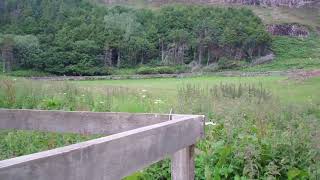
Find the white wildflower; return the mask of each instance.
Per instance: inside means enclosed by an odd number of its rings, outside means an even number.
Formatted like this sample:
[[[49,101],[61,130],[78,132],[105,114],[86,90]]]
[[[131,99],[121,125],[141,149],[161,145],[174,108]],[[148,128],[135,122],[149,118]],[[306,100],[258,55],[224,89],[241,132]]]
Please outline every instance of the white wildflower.
[[[159,104],[164,102],[160,99],[156,99],[154,102],[155,104]]]
[[[205,125],[210,125],[215,126],[216,124],[217,123],[209,122],[205,122]]]

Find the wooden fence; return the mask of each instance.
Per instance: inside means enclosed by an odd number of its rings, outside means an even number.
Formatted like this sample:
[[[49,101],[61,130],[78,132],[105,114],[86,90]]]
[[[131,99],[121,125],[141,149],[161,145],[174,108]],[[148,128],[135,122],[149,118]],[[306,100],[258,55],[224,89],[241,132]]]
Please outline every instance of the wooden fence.
[[[194,179],[194,144],[204,136],[204,116],[200,115],[181,115],[147,114],[113,113],[81,112],[49,111],[29,110],[16,110],[0,109],[0,129],[11,129],[34,130],[54,132],[63,132],[89,134],[102,134],[107,136],[99,138],[63,147],[41,152],[0,161],[0,179],[7,180],[119,180],[158,161],[167,157],[171,157],[172,180],[190,180]]]

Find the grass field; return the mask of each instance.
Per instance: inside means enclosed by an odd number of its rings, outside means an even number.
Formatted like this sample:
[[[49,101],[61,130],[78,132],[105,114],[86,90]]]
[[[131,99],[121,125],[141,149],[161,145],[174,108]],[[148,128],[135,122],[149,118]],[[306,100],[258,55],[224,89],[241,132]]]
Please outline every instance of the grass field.
[[[196,179],[203,180],[208,180],[216,178],[225,179],[235,178],[250,179],[265,179],[269,178],[290,179],[314,178],[319,175],[320,137],[318,130],[320,126],[320,77],[303,80],[294,80],[287,77],[231,77],[201,76],[203,77],[182,78],[123,80],[77,81],[63,82],[33,81],[9,77],[0,77],[0,108],[56,109],[71,110],[139,112],[155,112],[168,113],[171,108],[178,113],[206,114],[208,121],[214,122],[214,126],[207,127],[206,134],[206,139],[197,144],[197,148],[201,153],[196,158]],[[20,131],[0,131],[0,159],[8,158],[53,148],[82,141],[93,137],[70,134],[54,134],[38,132]],[[126,179],[132,180],[137,179],[168,179],[170,176],[169,161],[165,160],[158,163]]]
[[[320,78],[315,78],[305,81],[301,82],[290,80],[286,77],[234,77],[202,76],[204,77],[184,78],[152,79],[128,80],[84,81],[72,82],[85,87],[94,87],[92,88],[103,90],[103,88],[117,87],[120,88],[128,88],[128,89],[138,93],[146,90],[145,92],[153,97],[157,97],[165,100],[169,102],[168,104],[174,104],[179,88],[189,84],[199,87],[206,88],[223,83],[232,84],[250,84],[258,86],[262,85],[265,88],[269,90],[273,93],[275,97],[279,98],[282,102],[292,102],[307,101],[310,99],[320,99],[320,91],[317,90],[320,88]]]

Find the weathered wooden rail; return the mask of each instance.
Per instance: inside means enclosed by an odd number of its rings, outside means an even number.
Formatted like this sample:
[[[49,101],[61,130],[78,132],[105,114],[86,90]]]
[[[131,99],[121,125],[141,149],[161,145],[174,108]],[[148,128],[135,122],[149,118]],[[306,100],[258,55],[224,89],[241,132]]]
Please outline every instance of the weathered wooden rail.
[[[164,158],[171,156],[172,169],[172,180],[190,180],[194,179],[194,143],[204,136],[204,116],[200,115],[172,115],[150,114],[110,113],[82,112],[49,111],[29,110],[16,110],[0,109],[0,129],[14,129],[31,130],[93,134],[102,134],[107,136],[51,150],[41,152],[0,161],[0,179],[7,180],[118,180],[150,165]]]

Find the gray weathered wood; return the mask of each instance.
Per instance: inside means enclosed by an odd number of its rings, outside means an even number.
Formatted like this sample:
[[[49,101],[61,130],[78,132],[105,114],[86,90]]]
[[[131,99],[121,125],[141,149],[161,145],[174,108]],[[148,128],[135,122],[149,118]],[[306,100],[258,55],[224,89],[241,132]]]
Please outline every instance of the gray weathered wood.
[[[35,130],[57,132],[84,133],[82,134],[104,134],[108,135],[130,130],[170,120],[168,115],[152,114],[144,114],[122,113],[89,112],[82,111],[82,112],[49,111],[41,110],[20,110],[0,109],[0,129],[14,129]]]
[[[194,180],[194,145],[192,145],[178,151],[174,153],[171,159],[171,172],[172,180]]]
[[[178,162],[186,161],[187,167],[181,168],[181,172],[186,172],[191,170],[191,160],[193,156],[193,149],[192,145],[204,135],[204,116],[189,116],[135,129],[101,138],[88,141],[64,147],[11,159],[0,161],[0,179],[13,180],[71,180],[75,179],[80,180],[118,180],[132,173],[175,153],[174,158]],[[33,115],[23,113],[12,119],[23,118],[23,115],[31,116]],[[57,117],[52,119],[63,117],[58,113]],[[43,117],[49,117],[45,113]],[[0,118],[6,118],[6,116],[1,116]],[[36,119],[40,122],[40,117]],[[178,151],[180,149],[184,150]]]

